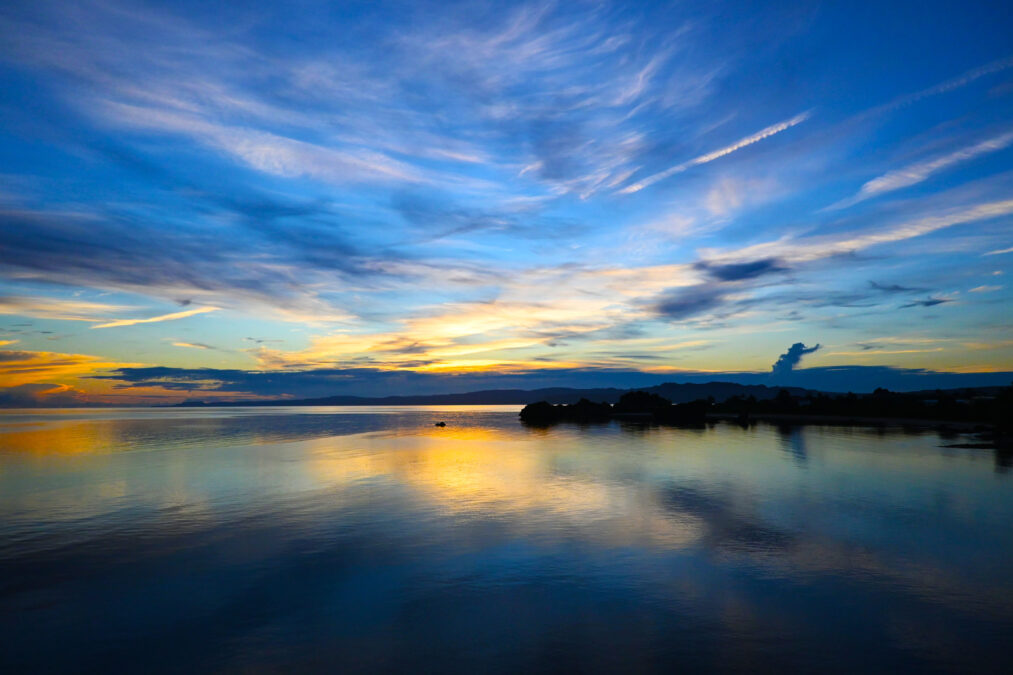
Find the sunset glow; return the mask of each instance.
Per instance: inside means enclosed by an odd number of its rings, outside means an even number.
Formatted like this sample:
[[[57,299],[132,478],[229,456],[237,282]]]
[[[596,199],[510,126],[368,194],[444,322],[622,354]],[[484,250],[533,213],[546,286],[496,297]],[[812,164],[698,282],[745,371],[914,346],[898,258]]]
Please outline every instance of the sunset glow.
[[[716,379],[848,389],[1006,384],[1013,379],[1009,274],[1013,272],[1013,48],[1001,3],[975,3],[961,11],[894,6],[874,9],[788,3],[746,8],[718,3],[415,3],[364,3],[292,12],[271,3],[240,3],[219,10],[191,3],[58,2],[9,3],[0,13],[0,154],[0,405],[67,405],[441,392],[549,386],[622,386]],[[778,381],[770,372],[778,355],[797,342],[822,345]]]

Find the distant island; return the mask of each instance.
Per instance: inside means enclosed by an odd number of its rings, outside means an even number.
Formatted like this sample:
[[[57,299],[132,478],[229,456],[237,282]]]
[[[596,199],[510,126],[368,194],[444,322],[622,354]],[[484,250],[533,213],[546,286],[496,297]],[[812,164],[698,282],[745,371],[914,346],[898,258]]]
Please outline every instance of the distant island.
[[[623,394],[615,405],[606,402],[596,403],[584,398],[573,404],[563,404],[553,405],[545,400],[525,406],[519,414],[521,420],[527,424],[539,426],[565,421],[580,422],[591,422],[622,418],[673,424],[698,425],[705,423],[713,403],[713,399],[674,404],[668,399],[647,391],[632,391]]]
[[[952,426],[983,433],[982,443],[960,444],[953,447],[993,447],[1009,445],[1013,431],[1013,386],[899,393],[880,388],[869,394],[837,394],[779,389],[775,395],[762,398],[737,394],[719,401],[711,397],[676,403],[648,389],[623,393],[615,404],[604,401],[597,403],[585,398],[571,404],[554,404],[544,400],[526,405],[518,415],[526,425],[543,426],[564,422],[590,423],[621,419],[676,425],[700,425],[715,419],[731,419],[744,424],[757,420],[791,423],[900,424],[930,424],[936,426]]]

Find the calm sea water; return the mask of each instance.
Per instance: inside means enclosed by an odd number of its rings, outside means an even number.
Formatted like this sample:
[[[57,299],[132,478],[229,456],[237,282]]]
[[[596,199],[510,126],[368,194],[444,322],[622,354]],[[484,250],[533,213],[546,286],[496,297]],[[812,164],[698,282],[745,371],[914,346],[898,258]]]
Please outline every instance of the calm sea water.
[[[534,430],[519,425],[514,407],[5,411],[0,418],[0,672],[121,672],[578,671],[590,672],[791,670],[812,672],[1009,671],[1013,625],[1013,473],[990,451],[940,447],[960,440],[936,434],[832,427],[716,426],[698,430],[612,425]]]

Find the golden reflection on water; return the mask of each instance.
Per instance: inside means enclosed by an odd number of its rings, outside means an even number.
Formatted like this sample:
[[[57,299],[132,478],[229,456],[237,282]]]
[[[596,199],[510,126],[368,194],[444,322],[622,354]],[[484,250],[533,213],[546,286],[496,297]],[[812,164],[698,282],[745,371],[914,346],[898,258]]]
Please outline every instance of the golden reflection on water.
[[[0,431],[0,447],[7,452],[32,455],[78,455],[105,452],[121,444],[119,433],[115,424],[92,421],[78,422],[66,422],[25,422],[9,425]]]
[[[522,428],[511,415],[493,423],[476,422],[464,410],[429,410],[415,420],[381,431],[340,434],[321,426],[299,427],[308,420],[318,423],[328,417],[320,414],[179,411],[129,412],[125,418],[62,414],[0,418],[0,476],[6,470],[2,455],[28,457],[48,473],[69,475],[90,467],[92,478],[72,481],[71,486],[22,496],[37,506],[72,514],[75,508],[111,508],[124,499],[183,505],[203,503],[222,490],[323,490],[346,495],[369,483],[382,483],[410,494],[437,513],[459,517],[479,516],[499,519],[518,529],[535,532],[548,524],[575,528],[584,538],[605,544],[676,548],[697,543],[705,527],[700,513],[666,500],[665,484],[698,484],[719,491],[729,514],[755,511],[758,487],[771,496],[783,490],[860,487],[864,493],[887,504],[911,498],[898,493],[890,474],[903,470],[908,486],[956,476],[964,468],[980,492],[980,463],[945,454],[916,438],[910,451],[900,436],[868,453],[862,440],[879,436],[868,431],[813,428],[783,432],[767,428],[742,430],[720,427],[711,430],[633,429],[619,433],[563,427],[550,430]],[[954,490],[948,506],[957,516],[972,518],[973,497]],[[131,460],[127,451],[138,449],[180,450]],[[446,428],[434,427],[429,416],[452,420]],[[280,437],[277,430],[292,427],[297,431]],[[61,458],[82,458],[72,463],[55,461]],[[108,465],[125,474],[112,476]],[[87,457],[108,454],[108,460]]]
[[[406,487],[444,514],[463,516],[471,514],[507,519],[515,528],[537,530],[548,521],[588,530],[582,534],[594,540],[608,539],[612,545],[633,544],[674,547],[690,544],[699,534],[698,519],[690,514],[665,513],[649,488],[637,489],[630,485],[589,471],[560,471],[572,451],[557,439],[506,432],[490,428],[446,429],[393,438],[384,434],[368,434],[354,439],[355,450],[335,452],[328,440],[315,441],[313,457],[307,467],[316,480],[338,486],[384,478]],[[344,446],[352,439],[339,439]],[[603,463],[586,456],[593,463]]]

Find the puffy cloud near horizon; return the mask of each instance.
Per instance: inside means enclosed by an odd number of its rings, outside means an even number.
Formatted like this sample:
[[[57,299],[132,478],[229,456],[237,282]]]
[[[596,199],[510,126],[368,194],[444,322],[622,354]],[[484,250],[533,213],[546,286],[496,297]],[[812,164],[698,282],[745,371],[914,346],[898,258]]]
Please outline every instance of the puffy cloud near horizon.
[[[806,347],[803,343],[799,342],[793,344],[784,354],[780,355],[771,368],[771,374],[775,377],[783,376],[791,373],[802,359],[804,355],[810,354],[819,350],[821,346],[819,343],[811,347]]]

